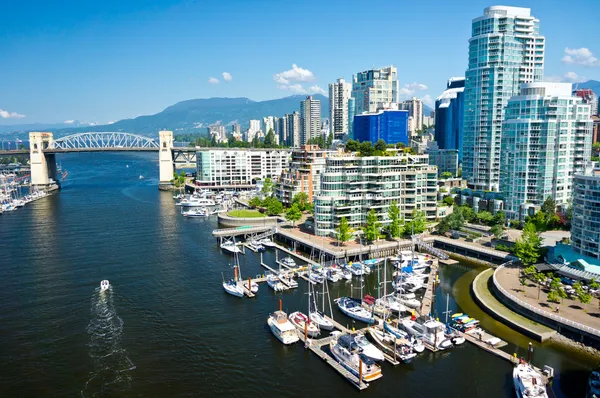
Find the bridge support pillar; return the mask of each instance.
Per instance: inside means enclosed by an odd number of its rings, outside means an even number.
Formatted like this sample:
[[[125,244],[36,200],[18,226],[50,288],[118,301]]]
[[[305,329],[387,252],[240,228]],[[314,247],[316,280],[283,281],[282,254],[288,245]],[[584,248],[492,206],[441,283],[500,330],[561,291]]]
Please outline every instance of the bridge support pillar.
[[[172,150],[173,146],[173,131],[160,131],[159,134],[159,189],[170,189],[173,183],[172,182],[174,173],[173,154]]]
[[[31,179],[31,185],[36,186],[45,187],[54,182],[58,182],[57,175],[57,171],[55,159],[55,154],[47,154],[43,152],[45,150],[54,148],[53,134],[49,132],[30,132],[29,136],[30,146],[30,157]]]

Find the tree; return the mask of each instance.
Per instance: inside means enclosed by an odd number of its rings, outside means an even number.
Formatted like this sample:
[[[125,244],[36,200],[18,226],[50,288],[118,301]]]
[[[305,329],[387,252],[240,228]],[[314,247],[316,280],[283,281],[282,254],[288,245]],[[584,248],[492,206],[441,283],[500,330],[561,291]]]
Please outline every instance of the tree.
[[[277,145],[274,132],[273,129],[269,129],[269,130],[264,139],[264,146],[269,148],[274,147]]]
[[[490,212],[486,211],[481,211],[477,213],[476,216],[479,221],[484,224],[489,224],[493,220],[493,216]]]
[[[547,300],[550,302],[559,303],[560,301],[560,297],[557,291],[555,290],[551,290],[548,294],[547,296]]]
[[[446,179],[451,178],[453,177],[452,173],[451,173],[447,171],[446,172],[442,172],[440,175],[441,180],[442,179]]]
[[[448,216],[443,219],[437,224],[436,229],[437,230],[439,234],[443,235],[450,231],[451,228],[449,223],[448,218],[451,216]]]
[[[494,236],[497,239],[501,239],[503,235],[504,231],[502,225],[503,224],[494,224],[490,230],[490,231]]]
[[[419,234],[424,232],[426,228],[426,214],[422,211],[415,209],[411,212],[411,221],[408,222],[405,227],[405,231],[411,234]]]
[[[360,156],[365,157],[372,156],[374,151],[373,144],[369,141],[362,141],[359,146]]]
[[[268,177],[263,181],[262,193],[266,195],[270,195],[272,192],[273,188],[273,184],[272,180]]]
[[[387,149],[387,145],[385,141],[381,139],[380,139],[375,143],[374,148],[374,149],[378,151],[385,152]]]
[[[352,231],[350,227],[346,218],[342,217],[340,221],[340,223],[336,231],[336,236],[338,240],[342,244],[347,241],[353,236]]]
[[[283,211],[283,205],[278,199],[274,198],[269,198],[267,206],[267,212],[271,215],[278,215],[282,213]]]
[[[493,221],[494,224],[499,225],[504,225],[506,221],[506,213],[502,211],[498,211],[494,216]]]
[[[300,192],[294,196],[292,200],[292,204],[297,204],[300,211],[304,211],[307,210],[308,205],[310,204],[309,201],[308,195],[304,192]]]
[[[547,198],[542,205],[540,210],[545,213],[549,215],[551,214],[555,214],[556,210],[556,204],[555,200],[553,200],[551,196],[548,196]]]
[[[470,222],[474,220],[475,218],[475,214],[473,210],[473,209],[466,205],[462,205],[456,210],[460,211],[465,221],[466,222]]]
[[[546,281],[546,276],[545,274],[541,272],[537,272],[534,276],[534,279],[537,284],[538,288],[538,300],[539,300],[542,283]]]
[[[515,242],[514,250],[515,254],[526,267],[537,262],[541,254],[540,247],[541,249],[541,239],[533,223],[529,222],[525,226],[521,238]]]
[[[365,238],[369,241],[373,242],[379,238],[380,224],[376,213],[374,209],[371,209],[367,215],[367,220],[366,225],[364,229]]]
[[[449,206],[453,206],[454,204],[454,200],[451,196],[447,196],[443,199],[443,203]]]
[[[581,292],[577,294],[578,299],[583,305],[584,303],[584,311],[587,311],[587,304],[591,301],[592,297],[593,296],[589,293],[584,291],[581,291]]]
[[[295,222],[301,219],[302,215],[301,211],[299,209],[297,204],[294,204],[286,211],[285,216],[286,220],[291,221],[293,226],[295,226]]]
[[[248,203],[248,205],[252,208],[254,208],[262,206],[262,202],[260,198],[258,197],[253,197]]]
[[[388,208],[388,217],[390,220],[390,224],[388,224],[387,229],[390,234],[392,238],[397,238],[401,236],[403,231],[401,230],[400,217],[400,211],[396,201],[393,201]]]
[[[327,148],[331,147],[334,137],[333,132],[330,132],[327,138],[326,145]]]
[[[359,150],[359,142],[351,139],[349,139],[345,146],[345,150],[348,152],[355,152]]]
[[[600,286],[600,284],[595,280],[597,279],[593,278],[592,279],[588,285],[590,290],[597,290]],[[599,300],[599,306],[600,304],[600,298]]]

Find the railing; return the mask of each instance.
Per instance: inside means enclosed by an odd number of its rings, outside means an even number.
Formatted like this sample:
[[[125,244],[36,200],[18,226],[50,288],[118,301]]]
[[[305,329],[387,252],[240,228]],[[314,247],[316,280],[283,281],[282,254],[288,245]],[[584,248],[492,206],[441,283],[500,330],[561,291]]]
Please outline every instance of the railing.
[[[496,288],[506,297],[516,304],[529,310],[541,316],[548,318],[565,325],[584,331],[597,337],[600,337],[600,330],[581,324],[540,309],[525,302],[512,295],[499,284],[496,277],[496,273],[506,265],[504,264],[509,264],[513,261],[500,265],[493,274],[493,282]]]

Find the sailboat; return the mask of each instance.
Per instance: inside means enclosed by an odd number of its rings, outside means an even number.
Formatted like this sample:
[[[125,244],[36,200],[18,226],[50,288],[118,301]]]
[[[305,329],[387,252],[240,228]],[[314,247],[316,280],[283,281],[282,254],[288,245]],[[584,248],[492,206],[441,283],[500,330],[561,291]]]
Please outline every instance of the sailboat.
[[[330,331],[334,329],[334,324],[330,320],[326,318],[325,313],[325,291],[327,288],[327,295],[329,300],[327,280],[325,280],[323,284],[322,303],[323,301],[322,310],[323,311],[319,311],[317,307],[316,296],[316,291],[313,295],[313,299],[310,303],[312,306],[312,308],[309,307],[309,316],[312,321],[321,329]],[[332,314],[331,303],[328,299],[330,308],[330,312]],[[310,290],[312,285],[310,282],[308,285]],[[309,270],[310,273],[310,267]]]
[[[341,335],[339,333],[334,333],[334,337],[330,343],[330,350],[337,362],[357,377],[361,376],[365,382],[371,382],[382,377],[381,367],[363,353],[363,351],[356,343],[351,335]]]
[[[233,266],[234,272],[234,278],[228,280],[223,282],[223,287],[226,292],[231,295],[238,297],[244,297],[244,292],[243,287],[239,286],[237,279],[238,277],[238,266],[237,264]]]
[[[408,340],[397,338],[397,337],[380,330],[371,327],[367,329],[369,334],[376,344],[378,346],[383,350],[383,352],[394,358],[398,358],[405,363],[409,363],[418,355],[413,350],[412,344]]]

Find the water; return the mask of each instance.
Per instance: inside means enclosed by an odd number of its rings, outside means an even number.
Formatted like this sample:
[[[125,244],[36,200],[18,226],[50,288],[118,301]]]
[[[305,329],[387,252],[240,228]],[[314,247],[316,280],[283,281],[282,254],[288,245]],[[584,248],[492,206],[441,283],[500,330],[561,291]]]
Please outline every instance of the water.
[[[299,289],[276,295],[264,284],[255,299],[233,297],[224,293],[220,280],[231,275],[231,258],[219,249],[210,233],[217,226],[215,219],[184,219],[174,205],[171,193],[157,191],[158,164],[155,154],[69,154],[58,158],[69,174],[61,192],[0,217],[0,375],[0,396],[71,396],[94,397],[203,396],[358,396],[358,391],[321,360],[300,345],[285,347],[272,336],[266,324],[268,313],[278,308],[280,297],[286,310],[307,310],[306,285],[301,281]],[[510,364],[467,344],[447,352],[421,354],[411,365],[383,366],[384,376],[360,395],[417,397],[443,395],[449,397],[513,397]],[[442,267],[436,310],[441,320],[444,316],[446,291],[450,293],[450,306],[453,311],[463,310],[482,320],[483,326],[511,343],[507,350],[525,355],[529,339],[489,319],[468,299],[468,283],[477,271],[462,265]],[[553,384],[556,396],[582,396],[585,381],[596,360],[550,345],[536,346],[536,362],[551,364],[560,374]],[[263,274],[258,255],[250,252],[240,258],[243,276]],[[350,283],[340,282],[330,288],[333,297],[350,292]],[[369,276],[364,293],[376,294],[376,275]],[[100,294],[98,287],[102,278],[111,280],[111,289]],[[352,327],[352,321],[334,308],[335,318]],[[274,253],[264,253],[266,263],[274,264]]]

